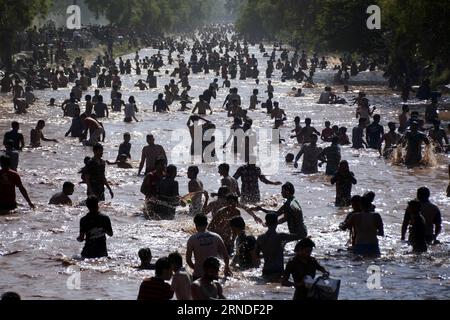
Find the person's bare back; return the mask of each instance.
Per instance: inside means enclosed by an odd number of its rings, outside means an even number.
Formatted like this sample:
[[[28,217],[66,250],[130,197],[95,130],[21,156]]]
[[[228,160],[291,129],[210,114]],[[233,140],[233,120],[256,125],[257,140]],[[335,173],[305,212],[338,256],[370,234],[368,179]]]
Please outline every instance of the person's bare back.
[[[154,144],[155,145],[148,145],[143,148],[142,153],[142,159],[145,159],[146,167],[146,173],[148,173],[154,170],[155,168],[156,159],[163,158],[167,160],[165,151],[162,146]]]
[[[192,283],[192,294],[193,300],[207,300],[226,299],[223,295],[223,291],[222,287],[219,282],[215,281],[211,282],[204,281],[202,278]]]
[[[189,193],[196,193],[192,198],[192,202],[190,208],[190,215],[194,215],[198,213],[201,213],[202,209],[202,201],[203,187],[203,183],[198,179],[191,179],[188,184],[188,189]]]

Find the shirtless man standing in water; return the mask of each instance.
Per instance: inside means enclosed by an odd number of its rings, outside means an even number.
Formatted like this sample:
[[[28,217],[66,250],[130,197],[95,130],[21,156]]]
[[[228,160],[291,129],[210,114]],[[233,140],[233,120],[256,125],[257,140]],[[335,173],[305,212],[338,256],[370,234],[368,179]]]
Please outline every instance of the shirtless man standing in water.
[[[389,130],[389,132],[385,133],[381,139],[381,140],[379,144],[379,150],[380,156],[384,156],[385,159],[389,158],[392,153],[392,152],[399,142],[401,138],[400,134],[396,133],[396,124],[393,122],[389,122],[388,124]],[[383,142],[385,142],[385,146],[383,152],[382,150],[382,146]]]
[[[103,127],[100,122],[99,122],[95,119],[91,117],[86,114],[82,114],[80,117],[85,127],[85,129],[81,136],[84,138],[88,138],[87,137],[88,130],[90,132],[90,136],[89,140],[82,142],[87,146],[93,146],[100,141],[101,135],[105,136],[105,132]]]
[[[31,208],[34,209],[35,207],[31,201],[28,195],[27,191],[22,184],[20,177],[16,172],[10,169],[10,158],[6,156],[0,156],[0,164],[1,168],[0,173],[0,189],[2,190],[0,194],[0,215],[7,214],[11,211],[17,208],[15,188],[17,187]]]
[[[219,277],[220,263],[218,259],[214,257],[209,257],[204,261],[203,266],[204,273],[201,278],[192,283],[191,287],[191,291],[193,300],[211,300],[226,299],[223,294],[223,289],[219,282],[218,283]]]
[[[45,138],[42,131],[45,126],[45,121],[43,120],[39,120],[37,124],[36,128],[31,130],[30,138],[31,142],[30,140],[31,147],[35,148],[37,147],[41,147],[41,140],[45,141],[58,143],[59,142],[55,139],[51,139]]]
[[[202,194],[204,194],[203,183],[197,177],[199,173],[199,168],[196,166],[191,166],[188,168],[187,175],[188,179],[190,179],[188,185],[188,189],[189,193],[196,193],[192,196],[191,203],[189,209],[189,213],[192,217],[202,212],[203,205],[202,204]],[[205,195],[207,198],[207,193]]]
[[[418,122],[414,121],[411,124],[411,130],[406,133],[401,142],[404,147],[406,146],[406,150],[407,150],[405,158],[405,165],[409,168],[419,166],[422,160],[422,142],[428,145],[430,142],[426,135],[418,131],[419,127]]]
[[[145,175],[155,170],[156,159],[163,158],[167,165],[167,159],[166,154],[164,148],[160,145],[155,144],[154,136],[150,134],[151,135],[147,135],[147,143],[149,144],[142,149],[142,154],[138,172],[138,175],[140,175],[145,163],[146,165]]]
[[[226,246],[229,253],[233,251],[234,244],[234,240],[232,231],[231,227],[229,223],[232,218],[239,216],[241,216],[241,212],[239,209],[239,207],[243,209],[250,215],[254,218],[256,222],[262,224],[263,222],[260,218],[256,216],[254,212],[245,207],[246,206],[239,205],[239,199],[235,194],[230,194],[226,197],[227,201],[224,207],[218,210],[213,216],[208,228],[209,231],[219,234],[223,240]]]
[[[295,158],[294,167],[298,169],[298,161],[303,154],[303,162],[301,172],[304,174],[313,174],[318,172],[318,161],[323,149],[317,146],[318,136],[314,134],[311,137],[311,143],[303,145],[300,151]]]

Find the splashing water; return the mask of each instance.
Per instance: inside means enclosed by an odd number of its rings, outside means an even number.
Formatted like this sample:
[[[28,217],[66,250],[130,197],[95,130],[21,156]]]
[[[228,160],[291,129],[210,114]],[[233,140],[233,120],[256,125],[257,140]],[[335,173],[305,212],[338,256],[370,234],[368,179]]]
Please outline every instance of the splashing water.
[[[426,145],[423,152],[423,156],[420,162],[420,166],[424,167],[428,167],[430,168],[438,166],[438,161],[436,156],[434,144],[430,143],[430,144]],[[392,153],[390,160],[391,164],[396,166],[400,166],[404,165],[405,161],[406,149],[400,144]]]
[[[394,165],[399,166],[404,164],[404,147],[403,149],[402,145],[398,145],[396,149],[392,152],[391,158],[390,160],[393,166]]]
[[[433,143],[429,143],[431,144],[426,145],[424,150],[423,157],[422,161],[421,162],[422,165],[428,167],[434,167],[438,165],[438,161],[437,160],[435,151],[435,147]]]

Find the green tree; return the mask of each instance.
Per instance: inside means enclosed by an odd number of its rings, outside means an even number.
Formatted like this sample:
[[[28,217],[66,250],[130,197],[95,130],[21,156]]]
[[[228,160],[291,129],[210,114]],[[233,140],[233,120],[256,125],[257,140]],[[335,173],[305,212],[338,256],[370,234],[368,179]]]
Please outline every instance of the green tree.
[[[15,43],[17,33],[25,30],[30,26],[37,15],[45,15],[52,2],[51,0],[0,0],[0,40],[1,44],[0,49],[1,58],[6,70],[10,71],[12,67],[13,44]]]
[[[375,53],[383,46],[382,35],[382,30],[369,30],[367,27],[367,20],[369,16],[366,12],[369,6],[377,3],[377,1],[371,0],[322,0],[322,11],[317,20],[317,40],[325,50],[345,52],[358,53],[368,55]]]
[[[418,67],[422,68],[430,64],[436,80],[434,84],[441,84],[450,82],[450,44],[447,40],[450,29],[450,6],[448,2],[444,1],[408,0],[382,0],[381,3],[383,15],[383,20],[386,25],[388,30],[386,38],[389,55],[389,67],[392,72],[402,75],[401,81],[418,82],[421,74],[417,72]],[[428,74],[422,74],[423,77]]]
[[[121,0],[84,0],[90,9],[98,15],[103,13],[109,21],[111,25],[116,26],[128,26],[130,22],[134,20],[136,10],[132,10],[141,7],[140,4],[142,1],[136,0],[131,0],[127,1]],[[144,0],[143,1],[148,2]]]
[[[212,0],[113,0],[85,0],[91,10],[98,14],[103,13],[111,24],[117,26],[134,28],[141,31],[146,31],[154,34],[158,34],[169,31],[175,31],[190,30],[204,23],[210,15],[214,1]]]

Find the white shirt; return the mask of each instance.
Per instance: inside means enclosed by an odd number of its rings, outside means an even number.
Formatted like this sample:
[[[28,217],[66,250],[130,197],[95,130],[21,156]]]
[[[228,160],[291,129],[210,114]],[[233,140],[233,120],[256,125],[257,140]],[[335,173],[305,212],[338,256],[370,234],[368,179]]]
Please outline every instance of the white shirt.
[[[194,277],[201,277],[203,274],[203,264],[205,260],[209,257],[218,257],[220,250],[221,246],[225,247],[222,238],[218,234],[208,231],[203,232],[199,232],[195,234],[190,237],[187,243],[187,251],[191,251],[192,249],[195,261],[194,266]]]

